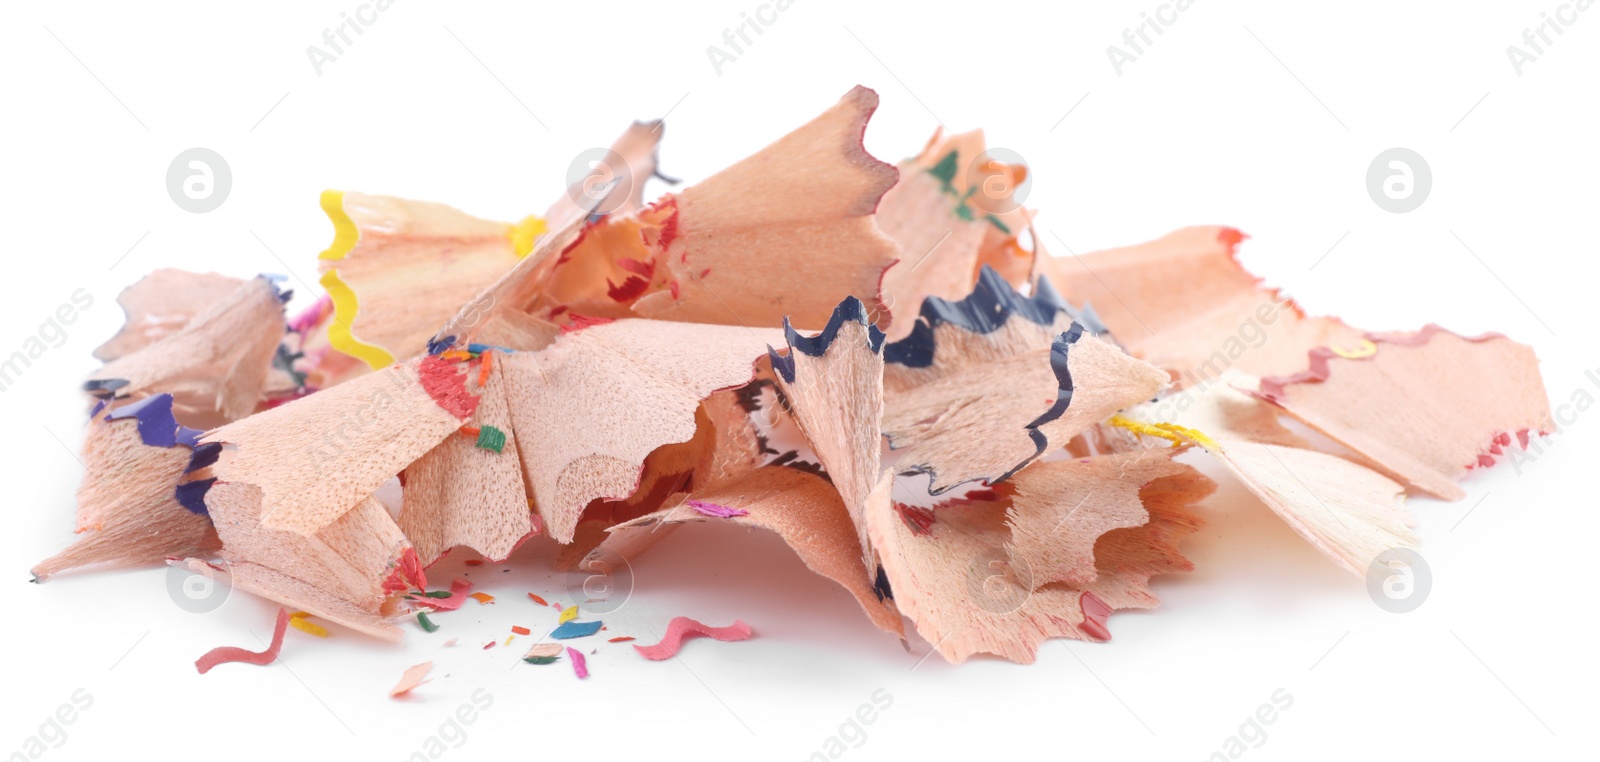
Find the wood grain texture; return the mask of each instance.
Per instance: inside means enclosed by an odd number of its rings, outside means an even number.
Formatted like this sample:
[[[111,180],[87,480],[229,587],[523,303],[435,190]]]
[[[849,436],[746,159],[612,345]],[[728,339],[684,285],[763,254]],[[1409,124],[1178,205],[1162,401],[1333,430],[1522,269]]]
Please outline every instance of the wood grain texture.
[[[531,501],[525,491],[518,457],[517,436],[511,422],[505,383],[499,363],[492,361],[487,385],[481,389],[478,407],[468,425],[479,428],[492,426],[502,431],[506,439],[500,452],[477,447],[475,437],[459,434],[448,437],[406,468],[402,502],[398,523],[424,565],[430,564],[452,547],[465,546],[496,562],[505,560],[518,543],[533,532]]]
[[[942,155],[958,149],[961,137],[942,139],[936,134],[937,145],[931,145],[922,154],[899,164],[899,181],[884,196],[876,214],[879,227],[901,247],[901,260],[888,270],[883,279],[884,300],[893,317],[884,329],[890,340],[899,340],[909,334],[917,319],[923,300],[930,295],[952,300],[960,299],[970,293],[977,279],[978,255],[990,223],[982,219],[964,218],[956,212],[963,202],[956,191],[946,192],[946,186],[929,171]],[[981,147],[981,131],[976,136]]]
[[[348,192],[343,197],[343,210],[360,232],[358,242],[343,258],[318,261],[323,271],[336,271],[339,279],[355,293],[359,306],[353,318],[342,316],[357,340],[381,347],[398,360],[424,352],[428,340],[469,300],[517,264],[518,259],[509,238],[510,224],[477,218],[440,203]]]
[[[1165,400],[1129,410],[1129,417],[1152,423],[1168,422],[1191,428],[1204,438],[1182,435],[1178,439],[1200,445],[1296,532],[1349,573],[1362,577],[1376,555],[1391,548],[1415,548],[1419,542],[1410,528],[1414,521],[1403,506],[1403,486],[1378,472],[1346,458],[1308,448],[1307,442],[1278,423],[1275,408],[1237,389],[1253,385],[1253,379],[1234,370],[1220,382],[1182,391],[1179,402]],[[1146,446],[1133,437],[1130,447]]]
[[[857,534],[868,571],[877,571],[864,516],[866,501],[884,473],[880,458],[884,406],[883,383],[884,364],[881,351],[883,335],[867,324],[864,309],[859,301],[849,300],[838,307],[823,333],[810,342],[797,339],[797,334],[789,333],[787,357],[772,359],[775,366],[783,364],[792,376],[780,371],[776,381],[800,430],[838,492]],[[813,342],[824,345],[819,356],[806,347]]]
[[[838,583],[853,595],[876,626],[903,638],[903,623],[891,600],[881,598],[874,592],[873,578],[865,566],[857,529],[837,491],[827,481],[814,475],[784,466],[766,466],[747,473],[741,478],[690,494],[689,498],[745,511],[748,515],[714,519],[696,511],[681,501],[670,507],[612,528],[601,550],[630,560],[659,539],[668,528],[685,524],[722,521],[769,530],[779,535],[814,572]]]
[[[936,494],[970,481],[998,481],[1043,453],[1029,426],[1046,415],[1062,395],[1061,381],[1052,364],[1052,340],[1071,328],[1071,319],[1062,313],[1049,328],[1015,317],[991,333],[977,333],[949,323],[936,326],[934,363],[927,368],[887,367],[884,432],[899,455],[896,467],[900,472],[925,471],[934,476],[929,488]],[[1162,372],[1085,333],[1064,350],[1072,385],[1070,401],[1061,413],[1034,428],[1046,441],[1046,450],[1063,446],[1075,436],[1123,408],[1149,399],[1166,384]]]
[[[1011,532],[1008,555],[1029,567],[1035,587],[1058,582],[1081,588],[1094,582],[1098,575],[1095,543],[1107,533],[1120,528],[1144,526],[1150,517],[1141,500],[1141,489],[1159,478],[1192,473],[1193,468],[1173,461],[1174,448],[1075,459],[1035,463],[1022,470],[1010,481],[1013,491],[1007,517]]]
[[[117,392],[137,399],[161,393],[173,394],[175,414],[187,425],[201,429],[247,417],[261,400],[274,356],[286,329],[277,288],[263,276],[241,282],[236,288],[194,315],[183,327],[104,365],[90,376],[91,380],[124,379],[130,382]]]
[[[592,499],[625,499],[637,489],[645,458],[659,446],[690,440],[695,434],[696,408],[712,392],[739,386],[752,379],[754,362],[782,335],[777,331],[632,319],[587,328],[567,335],[540,352],[510,354],[500,362],[525,475],[540,514],[554,539],[570,543],[580,515]]]
[[[66,570],[94,565],[110,568],[159,564],[168,556],[209,555],[221,545],[208,517],[188,511],[174,498],[174,490],[191,458],[189,446],[155,447],[143,444],[136,419],[104,420],[102,415],[89,422],[82,451],[86,476],[77,493],[79,533],[71,546],[34,566],[32,573],[39,581]]]
[[[217,482],[208,492],[205,500],[222,542],[222,553],[233,585],[369,635],[391,640],[399,640],[400,632],[387,618],[397,612],[398,602],[383,593],[383,583],[409,544],[382,504],[370,496],[360,500],[333,521],[308,535],[263,524],[263,492],[255,485]]]
[[[1069,257],[1044,258],[1039,267],[1074,305],[1089,303],[1125,350],[1168,371],[1177,385],[1185,386],[1213,378],[1230,367],[1256,376],[1289,373],[1303,368],[1307,352],[1316,346],[1358,346],[1362,333],[1332,317],[1307,317],[1287,294],[1263,286],[1237,263],[1235,249],[1244,236],[1239,231],[1221,227],[1189,227],[1144,244]]]
[[[241,279],[214,273],[196,273],[170,268],[161,268],[153,271],[122,291],[116,300],[125,312],[125,323],[118,333],[95,350],[93,354],[98,359],[109,362],[141,349],[182,329],[192,318],[225,299],[243,283]]]
[[[417,369],[427,358],[395,365],[208,432],[201,441],[232,444],[215,468],[220,480],[254,485],[262,491],[262,525],[292,531],[309,536],[331,523],[458,429],[465,421],[439,406],[424,387]]]
[[[1178,551],[1178,540],[1200,527],[1188,506],[1211,492],[1212,483],[1191,471],[1154,482],[1156,499],[1145,502],[1151,518],[1144,525],[1110,531],[1096,544],[1097,572],[1095,581],[1080,588],[1057,582],[1036,585],[1033,571],[1005,550],[1013,537],[1006,520],[1008,500],[960,502],[935,508],[936,519],[929,532],[917,533],[896,515],[888,500],[888,479],[878,490],[866,516],[900,611],[913,621],[919,634],[953,664],[980,653],[994,654],[1019,663],[1033,663],[1039,646],[1049,638],[1107,640],[1106,614],[1117,609],[1154,607],[1159,602],[1148,586],[1153,575],[1187,571],[1193,567]]]
[[[895,168],[868,155],[861,143],[868,119],[879,103],[875,92],[858,86],[817,118],[734,165],[658,203],[657,223],[673,233],[656,237],[661,266],[677,284],[676,292],[659,290],[637,301],[636,314],[666,320],[774,326],[787,315],[796,326],[820,328],[841,299],[852,295],[875,305],[884,271],[900,257],[899,246],[879,229],[873,215],[882,197],[897,180]]]
[[[1515,437],[1525,447],[1529,435],[1555,431],[1550,405],[1532,348],[1499,335],[1466,338],[1433,326],[1411,335],[1372,335],[1374,352],[1366,357],[1348,358],[1327,351],[1313,353],[1311,371],[1286,378],[1263,380],[1261,396],[1295,418],[1354,450],[1384,473],[1418,491],[1447,500],[1459,500],[1467,493],[1456,481],[1473,468],[1491,465]]]
[[[1320,452],[1242,440],[1219,439],[1220,448],[1208,448],[1249,489],[1306,540],[1351,574],[1364,578],[1371,563],[1381,552],[1394,548],[1417,548],[1418,540],[1410,528],[1413,520],[1402,504],[1404,489],[1400,484],[1368,468],[1338,456]]]

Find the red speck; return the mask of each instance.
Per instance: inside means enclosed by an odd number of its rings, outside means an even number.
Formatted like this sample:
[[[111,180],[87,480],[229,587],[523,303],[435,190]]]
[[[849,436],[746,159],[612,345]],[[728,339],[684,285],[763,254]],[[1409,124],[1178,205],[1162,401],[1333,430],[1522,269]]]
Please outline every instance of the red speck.
[[[584,241],[589,231],[595,225],[585,224],[580,230],[575,239],[564,249],[559,257],[555,266],[557,267],[569,261],[571,257],[571,253]]]
[[[902,520],[914,535],[921,536],[931,534],[931,528],[935,521],[935,514],[931,508],[896,504],[895,508]]]
[[[1229,227],[1225,227],[1218,233],[1218,240],[1231,248],[1235,247],[1247,237],[1247,236],[1237,229]]]
[[[670,292],[674,300],[680,299],[680,283],[676,280],[672,280],[669,285]]]
[[[416,366],[421,384],[430,397],[443,409],[462,421],[472,418],[480,399],[467,391],[464,374],[459,372],[457,363],[444,360],[437,356],[427,356]]]
[[[547,606],[549,605],[547,601],[541,597],[531,592],[527,594],[529,598],[538,604],[542,606]]]
[[[483,561],[479,559],[473,559],[464,561],[465,566],[481,566],[483,563]]]
[[[617,264],[621,269],[648,279],[653,276],[655,267],[653,262],[649,262],[627,258],[619,258]]]
[[[1112,610],[1106,603],[1092,593],[1085,591],[1080,597],[1080,607],[1084,615],[1084,619],[1079,625],[1079,629],[1087,635],[1097,640],[1104,641],[1109,640],[1111,636],[1106,626],[1106,620]]]
[[[664,250],[670,249],[672,244],[678,236],[678,218],[679,214],[675,196],[667,195],[662,200],[650,205],[647,213],[665,208],[670,210],[666,219],[662,224],[657,239],[657,245]]]
[[[512,632],[519,635],[527,635],[531,634],[531,630],[527,628],[519,626],[512,626],[511,629]]]
[[[498,642],[491,640],[483,646],[483,650],[487,650],[494,647]]]
[[[382,589],[384,595],[390,595],[396,592],[413,587],[420,590],[426,588],[426,580],[422,565],[413,548],[407,546],[401,554],[396,566],[391,572],[383,584]]]
[[[608,295],[611,299],[620,303],[628,303],[643,295],[649,285],[648,280],[635,276],[629,276],[620,287],[607,279]]]

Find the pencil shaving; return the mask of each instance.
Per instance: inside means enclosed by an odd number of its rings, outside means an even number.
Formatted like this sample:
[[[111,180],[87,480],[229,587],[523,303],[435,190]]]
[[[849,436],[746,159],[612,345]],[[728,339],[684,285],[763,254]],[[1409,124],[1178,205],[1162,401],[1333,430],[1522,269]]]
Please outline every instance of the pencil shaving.
[[[908,628],[951,663],[986,654],[1028,664],[1046,639],[1110,640],[1115,612],[1159,605],[1152,578],[1192,570],[1181,544],[1204,541],[1251,553],[1241,539],[1196,537],[1217,486],[1190,464],[1210,458],[1249,494],[1238,508],[1274,514],[1339,567],[1361,577],[1383,553],[1419,546],[1405,493],[1460,499],[1460,478],[1554,428],[1533,350],[1498,334],[1467,338],[1434,326],[1412,333],[1373,333],[1313,315],[1239,265],[1243,233],[1228,227],[1187,227],[1150,242],[1074,257],[1050,257],[1023,202],[1033,171],[974,132],[938,133],[913,157],[893,166],[867,154],[862,141],[879,98],[859,86],[807,123],[720,172],[648,201],[663,124],[639,121],[587,157],[561,197],[513,222],[481,219],[439,203],[331,190],[320,198],[334,238],[318,258],[325,295],[286,319],[283,294],[270,280],[158,270],[121,293],[127,324],[94,353],[107,364],[91,375],[75,542],[33,569],[40,582],[74,568],[166,564],[285,605],[267,652],[219,649],[196,665],[275,660],[286,625],[321,638],[330,626],[390,641],[471,626],[463,602],[532,607],[508,638],[539,637],[522,658],[535,665],[567,658],[581,680],[609,645],[595,600],[497,589],[485,563],[523,562],[522,544],[555,542],[555,567],[610,575],[662,544],[735,526],[772,532],[813,572],[847,591],[877,629],[909,643]],[[754,633],[742,620],[720,628],[678,616],[658,643],[634,648],[649,661],[670,660],[691,634],[735,642]],[[458,547],[475,554],[447,590],[429,588],[428,570]],[[407,669],[393,696],[422,684],[430,663]],[[470,654],[499,659],[500,630],[480,648]],[[1291,431],[1293,418],[1333,441]]]

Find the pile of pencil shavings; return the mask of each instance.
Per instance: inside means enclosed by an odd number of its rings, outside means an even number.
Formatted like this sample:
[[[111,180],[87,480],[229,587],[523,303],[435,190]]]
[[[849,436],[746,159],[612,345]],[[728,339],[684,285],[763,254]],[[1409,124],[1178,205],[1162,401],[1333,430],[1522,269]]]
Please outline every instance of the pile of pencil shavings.
[[[1193,568],[1179,550],[1215,485],[1187,462],[1209,456],[1334,563],[1361,577],[1379,554],[1416,547],[1404,494],[1460,499],[1459,476],[1553,426],[1533,351],[1500,335],[1464,337],[1434,326],[1407,333],[1369,333],[1304,311],[1237,264],[1238,230],[1187,227],[1145,244],[1073,257],[1049,257],[1018,194],[1028,171],[988,155],[980,132],[936,136],[898,168],[869,156],[861,141],[878,97],[859,86],[813,120],[717,174],[645,204],[643,182],[657,174],[660,122],[632,124],[592,171],[545,212],[513,223],[477,219],[438,203],[329,191],[321,199],[336,236],[321,258],[323,298],[292,320],[273,281],[160,270],[123,292],[127,326],[95,353],[106,363],[86,385],[96,399],[85,439],[76,542],[34,569],[38,579],[81,565],[183,564],[333,624],[384,639],[399,639],[430,564],[462,545],[497,563],[530,538],[563,544],[557,563],[575,565],[600,553],[631,560],[684,524],[731,523],[776,532],[812,570],[846,588],[878,628],[904,640],[906,624],[954,663],[981,652],[1028,663],[1046,638],[1108,639],[1111,612],[1157,605],[1150,578]],[[1285,415],[1322,434],[1342,455],[1319,449],[1280,422]],[[399,482],[397,507],[376,496]]]

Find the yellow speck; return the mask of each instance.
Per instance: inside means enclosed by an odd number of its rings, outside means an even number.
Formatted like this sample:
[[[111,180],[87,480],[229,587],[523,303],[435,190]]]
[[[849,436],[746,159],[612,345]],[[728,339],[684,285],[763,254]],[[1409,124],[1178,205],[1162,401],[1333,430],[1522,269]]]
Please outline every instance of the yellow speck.
[[[304,618],[305,612],[300,612],[290,618],[289,623],[295,628],[312,635],[321,638],[325,638],[329,635],[326,629]]]
[[[524,257],[531,253],[538,238],[547,232],[547,226],[544,220],[536,215],[529,215],[512,227],[508,234],[517,257]]]
[[[1377,350],[1375,343],[1367,339],[1362,339],[1360,345],[1353,349],[1347,349],[1335,346],[1330,348],[1335,354],[1346,359],[1360,359],[1372,356],[1376,354]]]
[[[1133,420],[1120,415],[1112,417],[1109,421],[1112,425],[1138,434],[1166,440],[1179,444],[1188,443],[1195,443],[1209,450],[1221,450],[1220,445],[1214,440],[1200,431],[1165,422],[1150,424]]]

